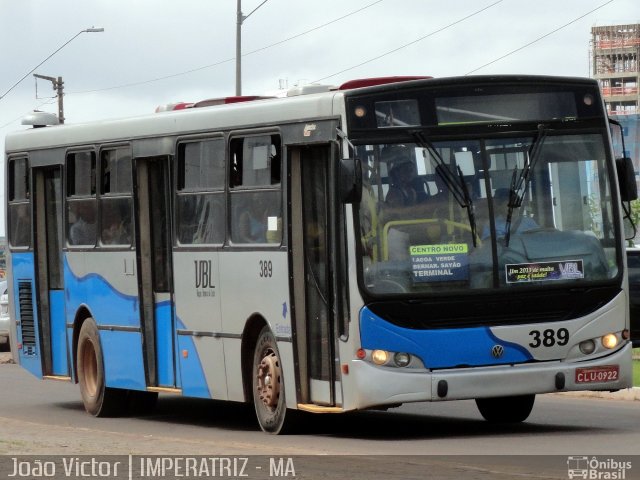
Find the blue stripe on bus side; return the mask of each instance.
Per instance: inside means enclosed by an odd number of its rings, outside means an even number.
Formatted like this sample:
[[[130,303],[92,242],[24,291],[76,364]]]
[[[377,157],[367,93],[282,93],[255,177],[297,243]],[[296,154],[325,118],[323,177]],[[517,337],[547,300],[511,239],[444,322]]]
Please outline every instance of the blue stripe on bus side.
[[[64,265],[65,298],[67,309],[67,323],[72,324],[76,313],[79,307],[84,304],[89,304],[89,297],[91,300],[92,314],[98,326],[104,324],[122,326],[140,326],[140,309],[137,295],[126,295],[117,290],[103,277],[93,272],[82,277],[77,276],[71,269],[65,256]]]
[[[422,330],[404,328],[391,324],[373,313],[365,306],[361,311],[360,320],[361,342],[362,347],[366,349],[379,349],[395,352],[407,352],[420,358],[428,369],[520,363],[532,360],[531,355],[521,346],[513,343],[498,339],[488,327],[483,327]],[[504,354],[498,359],[492,357],[491,350],[494,345],[500,345],[504,347]]]
[[[17,320],[21,320],[20,315],[20,303],[18,285],[20,281],[30,281],[31,283],[33,296],[32,300],[33,316],[35,332],[35,346],[32,350],[33,354],[25,355],[25,349],[20,349],[18,353],[21,366],[37,377],[42,378],[43,373],[40,352],[40,334],[38,326],[38,320],[36,304],[35,275],[34,252],[18,253],[13,252],[11,256],[12,268],[13,296],[13,304],[16,312]],[[18,324],[18,342],[22,343],[22,327]]]
[[[64,264],[64,274],[67,323],[73,325],[76,313],[81,306],[87,305],[97,325],[131,326],[140,327],[139,297],[124,294],[113,288],[105,278],[94,273],[79,277],[72,271],[66,258]],[[100,336],[105,366],[105,378],[107,386],[117,388],[146,389],[141,336],[140,332],[131,332],[100,330]]]

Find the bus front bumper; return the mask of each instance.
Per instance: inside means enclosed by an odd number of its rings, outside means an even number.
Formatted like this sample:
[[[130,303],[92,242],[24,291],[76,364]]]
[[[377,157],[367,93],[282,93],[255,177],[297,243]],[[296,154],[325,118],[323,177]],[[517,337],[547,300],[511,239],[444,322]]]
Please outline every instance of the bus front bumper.
[[[618,390],[631,387],[632,381],[632,347],[630,342],[623,347],[608,356],[581,362],[564,362],[560,361],[494,366],[411,372],[397,368],[379,367],[365,361],[355,360],[351,362],[349,372],[354,388],[351,394],[345,394],[344,410],[359,409],[410,402],[456,400],[534,394],[569,391],[601,391]],[[609,367],[603,370],[610,372],[613,365],[618,367],[617,375],[606,375],[607,381],[592,381],[588,383],[580,383],[576,382],[578,369],[595,369],[599,367]]]

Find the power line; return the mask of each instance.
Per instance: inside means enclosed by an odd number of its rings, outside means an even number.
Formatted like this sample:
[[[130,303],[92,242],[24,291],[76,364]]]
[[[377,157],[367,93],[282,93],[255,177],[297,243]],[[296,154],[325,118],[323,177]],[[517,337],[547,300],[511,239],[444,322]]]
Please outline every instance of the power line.
[[[481,13],[490,8],[502,2],[504,0],[499,0],[491,4],[464,17],[417,39],[370,59],[340,71],[316,80],[313,83],[321,82],[322,81],[359,67],[394,53],[398,51],[421,41],[454,26],[470,18]]]
[[[76,38],[83,33],[100,33],[105,30],[102,28],[98,28],[92,27],[87,29],[86,29],[79,32],[58,48],[54,51],[37,65],[28,72],[10,87],[4,94],[0,95],[0,100],[1,100],[25,79],[39,67],[70,43]]]
[[[536,39],[491,61],[466,73],[465,75],[469,75],[483,68],[499,61],[517,52],[522,50],[572,24],[596,11],[611,3],[616,0],[609,0],[609,1],[580,16],[561,26],[552,31],[547,33]]]
[[[181,76],[193,73],[218,66],[227,63],[235,61],[235,57],[233,57],[211,64],[181,72],[151,79],[116,86],[90,90],[69,92],[65,95],[94,93],[99,92],[143,85]],[[285,43],[321,29],[361,12],[378,4],[386,0],[376,0],[376,1],[330,21],[288,38],[248,52],[242,55],[242,57],[255,54]]]

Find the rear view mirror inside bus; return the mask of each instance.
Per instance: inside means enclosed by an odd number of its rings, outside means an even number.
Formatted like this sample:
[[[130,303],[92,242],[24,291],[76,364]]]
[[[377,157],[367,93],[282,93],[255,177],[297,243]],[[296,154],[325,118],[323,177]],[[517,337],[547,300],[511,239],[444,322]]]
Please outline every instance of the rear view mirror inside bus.
[[[346,159],[341,159],[339,166],[339,190],[340,198],[343,203],[357,203],[361,200],[362,186],[362,167],[360,159],[356,158],[350,158]]]
[[[621,201],[631,201],[638,198],[638,194],[635,173],[631,158],[625,157],[616,159],[616,167],[618,178],[620,193]]]

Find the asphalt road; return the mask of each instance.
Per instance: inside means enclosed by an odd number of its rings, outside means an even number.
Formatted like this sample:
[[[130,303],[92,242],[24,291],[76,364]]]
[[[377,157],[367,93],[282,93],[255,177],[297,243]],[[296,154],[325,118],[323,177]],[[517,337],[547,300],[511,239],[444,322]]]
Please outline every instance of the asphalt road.
[[[539,396],[528,422],[513,426],[495,426],[482,421],[473,401],[407,405],[385,412],[364,412],[342,415],[312,415],[303,418],[299,434],[272,437],[259,431],[251,406],[183,398],[167,395],[160,396],[156,411],[151,415],[132,418],[94,418],[84,412],[77,386],[66,382],[40,381],[17,366],[0,364],[0,455],[37,455],[229,455],[304,456],[330,455],[326,457],[300,457],[309,475],[298,472],[297,478],[361,478],[394,478],[393,473],[408,478],[426,478],[404,470],[411,464],[419,471],[437,474],[429,478],[460,478],[461,467],[465,478],[511,478],[523,475],[535,478],[566,478],[567,456],[588,456],[626,458],[638,465],[624,478],[640,478],[640,456],[631,457],[640,453],[640,402],[568,397],[556,395]],[[413,455],[410,460],[385,455]],[[358,455],[367,457],[337,457],[333,455]],[[515,455],[533,455],[546,457],[510,457]],[[371,468],[382,475],[365,474]]]

